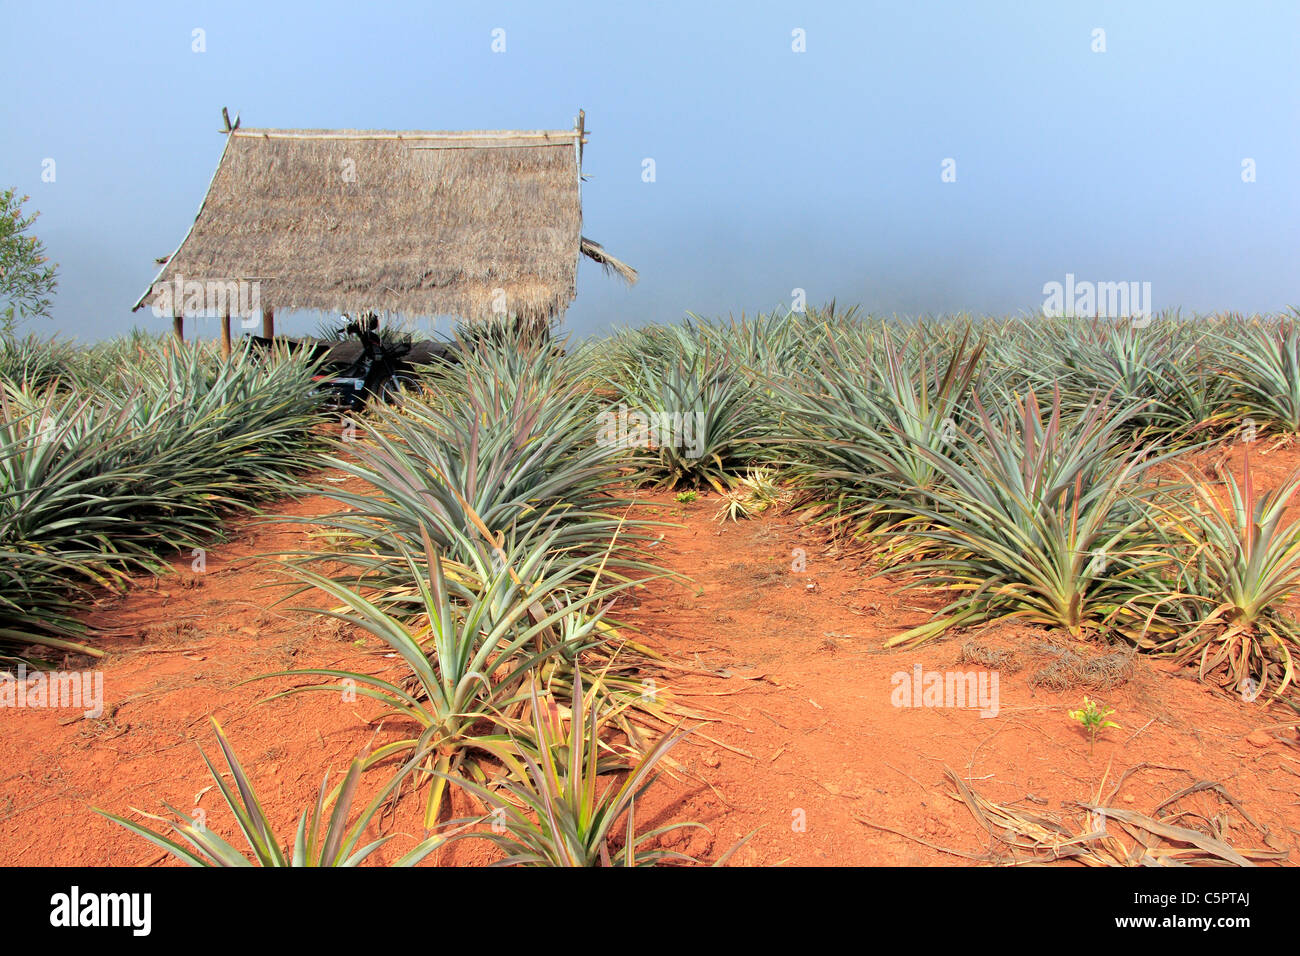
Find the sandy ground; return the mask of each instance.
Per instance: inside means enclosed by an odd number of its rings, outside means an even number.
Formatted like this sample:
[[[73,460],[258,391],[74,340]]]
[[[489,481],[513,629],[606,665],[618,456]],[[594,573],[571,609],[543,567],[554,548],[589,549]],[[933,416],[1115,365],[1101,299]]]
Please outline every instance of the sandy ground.
[[[1089,657],[1108,651],[1021,626],[994,626],[907,651],[881,651],[884,638],[928,619],[943,596],[902,590],[887,577],[872,579],[855,559],[826,553],[817,535],[780,513],[726,526],[714,523],[715,499],[679,505],[668,495],[649,495],[656,516],[676,522],[656,550],[659,562],[694,580],[693,588],[658,580],[619,605],[617,616],[668,658],[668,691],[708,720],[690,722],[696,732],[673,752],[681,768],[647,794],[637,816],[648,824],[697,820],[713,832],[683,831],[667,839],[675,848],[711,860],[749,833],[733,864],[966,865],[1000,847],[952,795],[946,767],[986,799],[1032,812],[1081,817],[1073,805],[1119,787],[1114,805],[1149,813],[1174,793],[1200,781],[1218,782],[1267,833],[1267,844],[1300,860],[1300,743],[1285,711],[1251,706],[1141,658],[1122,687],[1096,692],[1122,727],[1104,732],[1092,753],[1080,728],[1066,716],[1089,690],[1041,687],[1040,673],[1061,647]],[[204,809],[210,826],[229,836],[233,824],[194,746],[217,756],[208,716],[219,719],[250,774],[276,830],[288,838],[328,767],[336,776],[375,738],[375,706],[322,693],[265,700],[292,681],[247,679],[287,667],[334,667],[375,672],[394,668],[378,641],[295,606],[322,606],[323,598],[310,592],[288,602],[282,565],[265,556],[304,547],[311,525],[287,521],[333,510],[326,498],[276,502],[267,518],[232,521],[231,541],[209,549],[205,573],[194,574],[186,555],[173,575],[139,580],[125,596],[107,596],[88,621],[104,650],[105,713],[97,720],[59,709],[0,709],[0,864],[157,865],[168,860],[147,843],[91,813],[91,806],[118,812]],[[999,666],[996,717],[972,708],[899,706],[898,686],[915,672],[990,670],[957,661],[965,641],[1014,653],[1017,661]],[[1242,846],[1261,846],[1261,836],[1217,792],[1201,791],[1179,801],[1190,826],[1218,818],[1225,839]],[[384,826],[398,835],[378,859],[390,860],[410,846],[418,829],[418,798],[405,800]],[[1278,485],[1300,462],[1300,451],[1283,449],[1255,458],[1257,482]],[[475,864],[493,859],[483,844],[472,840],[431,858],[434,864]],[[454,812],[476,811],[462,795]]]

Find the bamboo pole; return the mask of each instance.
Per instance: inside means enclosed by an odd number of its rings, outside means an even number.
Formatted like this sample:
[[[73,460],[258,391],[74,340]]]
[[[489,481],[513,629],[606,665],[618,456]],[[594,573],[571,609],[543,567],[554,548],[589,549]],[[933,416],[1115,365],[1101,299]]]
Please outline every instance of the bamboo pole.
[[[573,130],[550,130],[414,131],[404,132],[364,131],[348,132],[334,131],[302,132],[286,130],[266,130],[249,128],[233,130],[231,136],[271,139],[332,140],[408,140],[413,141],[428,140],[477,142],[510,140],[514,141],[549,140],[556,146],[572,139]]]
[[[221,319],[221,348],[223,359],[229,359],[232,353],[231,330],[231,319],[229,307],[227,308]]]

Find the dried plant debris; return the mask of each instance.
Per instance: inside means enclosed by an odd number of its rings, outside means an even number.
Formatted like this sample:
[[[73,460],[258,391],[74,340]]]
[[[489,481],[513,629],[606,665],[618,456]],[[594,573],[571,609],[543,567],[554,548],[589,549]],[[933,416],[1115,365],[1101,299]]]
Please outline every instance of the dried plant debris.
[[[971,639],[963,645],[955,662],[957,665],[974,664],[1008,673],[1015,673],[1023,667],[1014,650],[1010,649],[1000,649],[982,645]]]
[[[1131,648],[1097,656],[1085,656],[1067,648],[1041,643],[1034,647],[1034,652],[1048,658],[1049,662],[1029,677],[1029,685],[1057,691],[1064,691],[1079,687],[1096,690],[1110,690],[1126,683],[1133,673],[1136,650]]]
[[[949,767],[944,770],[956,793],[950,795],[965,805],[990,837],[990,848],[985,856],[957,853],[968,858],[999,865],[1023,865],[1071,861],[1090,866],[1247,866],[1287,860],[1286,844],[1251,817],[1219,783],[1201,780],[1173,794],[1148,814],[1110,805],[1129,775],[1152,766],[1140,764],[1127,771],[1104,799],[1099,795],[1094,801],[1073,803],[1073,811],[1035,813],[1018,806],[997,804],[979,795]],[[1179,806],[1189,795],[1214,792],[1220,799],[1220,809],[1211,815]],[[1229,843],[1229,830],[1252,830],[1259,835],[1259,846],[1245,848]]]
[[[193,621],[181,619],[149,624],[142,630],[141,635],[148,644],[161,647],[168,647],[193,643],[202,637],[201,631]]]

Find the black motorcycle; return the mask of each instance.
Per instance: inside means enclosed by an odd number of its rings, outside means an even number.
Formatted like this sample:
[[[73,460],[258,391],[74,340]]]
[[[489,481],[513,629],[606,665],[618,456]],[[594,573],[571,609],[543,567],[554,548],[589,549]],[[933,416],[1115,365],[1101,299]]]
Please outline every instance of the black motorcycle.
[[[406,390],[418,390],[418,380],[404,360],[411,350],[411,341],[385,342],[378,332],[378,316],[369,312],[357,321],[348,321],[344,330],[345,336],[359,340],[361,348],[360,355],[330,371],[313,377],[328,394],[328,403],[342,410],[360,410],[369,396],[378,397],[381,401],[391,404],[398,402]]]

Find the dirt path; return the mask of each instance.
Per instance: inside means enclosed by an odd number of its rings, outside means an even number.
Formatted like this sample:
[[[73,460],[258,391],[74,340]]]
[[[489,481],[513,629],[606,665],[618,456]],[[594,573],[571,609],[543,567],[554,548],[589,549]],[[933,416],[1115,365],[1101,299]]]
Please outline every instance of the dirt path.
[[[698,593],[660,588],[624,617],[642,626],[654,645],[716,677],[683,677],[677,688],[723,710],[725,719],[705,730],[726,746],[705,745],[677,752],[698,779],[676,787],[677,816],[702,822],[717,831],[712,841],[698,834],[690,850],[718,852],[757,829],[736,860],[747,864],[961,864],[963,859],[866,825],[865,820],[952,849],[980,856],[991,843],[964,805],[951,799],[943,768],[952,768],[981,796],[1036,812],[1061,810],[1113,789],[1124,771],[1143,763],[1154,765],[1127,778],[1115,805],[1148,813],[1175,792],[1203,779],[1219,782],[1300,861],[1300,748],[1293,728],[1268,731],[1287,717],[1276,709],[1266,714],[1138,657],[1130,680],[1114,690],[1090,692],[1113,708],[1121,729],[1107,731],[1090,756],[1086,738],[1065,713],[1079,706],[1086,689],[1056,691],[1036,685],[1035,677],[1053,658],[1024,651],[1047,638],[1041,630],[1000,625],[909,651],[881,651],[885,638],[927,620],[938,602],[899,589],[887,579],[872,580],[851,561],[822,556],[805,528],[782,516],[720,527],[708,519],[715,505],[703,500],[683,508],[665,500],[663,517],[680,516],[687,526],[667,532],[661,561],[699,582]],[[963,641],[971,639],[992,650],[1014,651],[1022,668],[999,668],[999,714],[985,718],[975,709],[894,706],[899,679],[921,672],[986,669],[957,663]],[[1291,474],[1300,456],[1290,451],[1256,463],[1256,479],[1271,488]],[[1227,806],[1214,794],[1197,794],[1178,804],[1211,818]],[[1226,833],[1244,846],[1261,845],[1255,830]],[[1102,653],[1089,645],[1060,644],[1090,658]],[[793,571],[802,548],[807,570]]]
[[[667,531],[658,560],[698,582],[695,590],[658,580],[620,611],[681,669],[672,686],[687,699],[719,716],[691,744],[674,751],[688,776],[651,792],[639,817],[699,820],[715,831],[679,836],[679,848],[711,858],[748,832],[761,828],[736,859],[747,864],[954,864],[964,860],[866,825],[865,820],[967,853],[982,854],[989,843],[964,807],[949,798],[943,767],[951,767],[987,798],[1042,811],[1093,798],[1104,780],[1109,791],[1124,770],[1144,762],[1182,769],[1146,770],[1127,779],[1119,799],[1143,812],[1197,779],[1218,780],[1298,858],[1300,750],[1291,734],[1246,738],[1275,719],[1140,660],[1126,685],[1101,695],[1123,727],[1107,733],[1093,752],[1064,712],[1078,705],[1082,691],[1053,692],[1030,684],[1043,663],[1022,653],[1042,633],[1001,627],[978,636],[990,648],[1021,648],[1021,670],[999,669],[998,716],[983,718],[973,709],[895,706],[896,674],[953,670],[961,641],[946,641],[912,652],[881,652],[884,636],[925,620],[938,602],[867,577],[852,561],[823,556],[806,530],[782,515],[720,527],[706,498],[683,508],[666,496],[652,496],[661,516],[684,524]],[[209,551],[205,574],[192,574],[186,558],[173,576],[139,581],[129,594],[105,602],[90,621],[108,653],[102,664],[108,708],[100,719],[82,719],[73,711],[0,708],[0,864],[143,864],[161,862],[161,855],[88,809],[162,811],[163,802],[227,816],[193,745],[197,740],[215,757],[208,714],[221,720],[279,831],[287,833],[313,799],[325,767],[339,774],[374,735],[372,708],[320,693],[260,702],[289,680],[240,682],[285,667],[327,666],[373,671],[391,667],[377,643],[318,616],[272,605],[286,594],[283,575],[258,555],[303,547],[309,525],[238,521],[229,544]],[[333,509],[324,497],[277,503],[273,517],[313,516]],[[482,863],[485,850],[464,843],[435,862]],[[416,832],[414,801],[407,800],[393,824],[402,833]],[[1214,795],[1198,794],[1183,803],[1211,816],[1223,805]],[[409,846],[402,838],[391,844],[393,857]]]

